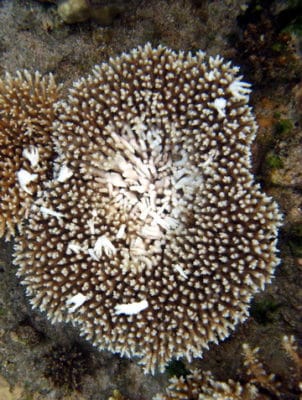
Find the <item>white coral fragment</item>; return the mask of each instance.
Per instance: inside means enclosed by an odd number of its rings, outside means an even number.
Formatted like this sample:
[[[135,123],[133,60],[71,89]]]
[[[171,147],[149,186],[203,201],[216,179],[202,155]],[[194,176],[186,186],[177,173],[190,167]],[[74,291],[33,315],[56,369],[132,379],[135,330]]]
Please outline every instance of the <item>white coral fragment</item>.
[[[79,254],[82,249],[80,245],[76,243],[72,242],[70,242],[69,244],[68,242],[67,250],[72,252],[76,254]]]
[[[226,114],[225,111],[226,106],[227,102],[226,99],[221,97],[221,98],[214,99],[216,100],[212,103],[213,107],[217,110],[219,118],[224,118]]]
[[[119,187],[126,187],[127,185],[123,178],[122,177],[119,173],[111,172],[107,174],[106,175],[106,176],[108,183],[114,186]]]
[[[81,306],[87,299],[87,297],[81,293],[78,293],[66,301],[66,305],[72,307],[69,307],[68,311],[72,313],[73,312]]]
[[[88,228],[89,226],[90,233],[91,235],[95,235],[96,234],[95,225],[97,215],[97,211],[95,210],[93,210],[92,213],[92,218],[90,218],[87,222]]]
[[[137,314],[148,307],[148,301],[145,299],[139,302],[136,302],[124,304],[119,304],[115,306],[115,314],[119,315],[122,314],[129,315],[133,315]]]
[[[97,239],[96,243],[95,243],[93,251],[95,255],[99,260],[101,256],[102,256],[103,252],[109,257],[115,255],[116,253],[116,249],[112,243],[107,237],[103,235]]]
[[[173,266],[176,271],[185,279],[189,278],[188,277],[187,273],[185,272],[181,266],[177,264],[178,265],[175,265]]]
[[[36,174],[32,174],[26,170],[24,169],[20,169],[17,173],[17,177],[21,188],[22,190],[31,195],[32,194],[31,190],[26,186],[38,178],[38,175]]]
[[[240,100],[244,100],[248,101],[249,97],[249,93],[251,92],[251,88],[250,90],[251,85],[250,83],[244,82],[240,80],[236,80],[232,82],[229,87],[229,90],[236,99]]]
[[[145,225],[147,226],[143,226],[140,232],[141,236],[147,239],[153,240],[158,239],[162,237],[162,232],[159,227],[158,225]]]
[[[146,254],[146,250],[144,241],[139,237],[137,237],[131,241],[130,244],[130,251],[131,255],[138,255],[136,256],[144,255]]]
[[[73,172],[65,163],[61,168],[57,177],[57,181],[60,182],[64,182],[68,180],[73,174]]]
[[[122,224],[119,228],[118,232],[117,233],[116,238],[119,239],[124,238],[125,236],[126,225],[124,224]]]
[[[30,163],[32,168],[36,167],[38,165],[39,161],[39,152],[38,148],[34,146],[31,146],[28,148],[23,149],[22,156],[27,159]]]
[[[57,212],[49,208],[42,206],[41,205],[40,210],[44,215],[48,215],[53,216],[59,219],[60,218],[64,217],[64,214],[59,212]]]
[[[90,248],[86,251],[88,251],[88,253],[93,260],[95,261],[99,261],[99,256],[98,258],[94,252],[94,249]]]

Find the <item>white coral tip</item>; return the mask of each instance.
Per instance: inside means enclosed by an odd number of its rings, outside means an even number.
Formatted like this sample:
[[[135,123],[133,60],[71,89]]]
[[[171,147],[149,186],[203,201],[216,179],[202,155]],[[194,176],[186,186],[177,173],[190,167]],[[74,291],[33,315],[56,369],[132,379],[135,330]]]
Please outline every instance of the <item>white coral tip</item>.
[[[162,237],[162,233],[163,234],[158,225],[147,225],[143,226],[140,232],[141,236],[148,239],[158,239]]]
[[[74,242],[70,242],[69,244],[68,242],[67,250],[70,252],[72,252],[76,254],[79,254],[81,250],[82,249],[80,245]]]
[[[109,172],[111,173],[107,173],[106,176],[108,183],[116,187],[126,187],[127,185],[126,183],[120,174],[115,172]]]
[[[33,168],[37,166],[39,161],[39,152],[38,148],[34,146],[31,146],[28,148],[23,149],[22,156],[26,158],[26,159],[30,161],[31,167],[33,167]]]
[[[229,89],[233,96],[239,100],[241,100],[243,99],[247,101],[249,97],[250,96],[248,96],[251,91],[250,86],[251,88],[251,84],[239,80],[235,80],[230,84]]]
[[[189,278],[188,277],[187,273],[185,272],[181,266],[177,264],[178,265],[175,265],[173,266],[176,271],[185,279]]]
[[[126,226],[127,225],[123,224],[119,227],[119,229],[116,236],[117,239],[120,239],[126,236],[125,235]]]
[[[93,260],[95,261],[99,261],[99,257],[97,257],[94,251],[94,249],[90,248],[88,248],[88,253]]]
[[[66,181],[73,175],[73,171],[64,164],[61,168],[58,175],[57,180],[57,181],[61,182],[65,182]]]
[[[219,117],[221,118],[225,117],[226,113],[225,112],[226,105],[227,103],[226,99],[221,97],[222,98],[217,98],[212,104],[215,109],[217,110],[218,114]]]
[[[141,302],[136,302],[124,304],[119,304],[115,306],[115,314],[119,315],[122,314],[128,315],[132,315],[136,314],[140,312],[148,307],[148,301],[144,299],[145,300],[139,301]]]
[[[87,299],[87,297],[81,293],[78,293],[66,301],[66,305],[71,306],[68,310],[69,312],[73,312],[83,304]]]
[[[98,259],[102,256],[103,252],[108,256],[111,256],[115,254],[116,253],[116,249],[110,240],[105,236],[102,236],[98,238],[94,246],[94,250],[93,248],[95,254]]]
[[[17,173],[17,177],[21,188],[22,190],[29,194],[33,194],[32,193],[27,186],[29,184],[33,181],[37,179],[38,175],[36,174],[32,174],[26,170],[24,169],[20,169]]]
[[[62,213],[58,212],[55,211],[46,207],[42,206],[41,205],[40,210],[44,215],[49,215],[57,218],[61,218],[65,216]]]

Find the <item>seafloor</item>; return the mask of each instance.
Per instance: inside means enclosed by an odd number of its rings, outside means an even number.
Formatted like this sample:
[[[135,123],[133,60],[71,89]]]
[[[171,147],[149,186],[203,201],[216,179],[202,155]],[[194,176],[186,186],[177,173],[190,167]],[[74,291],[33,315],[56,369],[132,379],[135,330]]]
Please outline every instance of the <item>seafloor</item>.
[[[218,345],[212,345],[203,358],[195,361],[190,365],[185,362],[172,363],[164,374],[146,376],[135,362],[107,352],[98,352],[78,336],[77,331],[63,324],[51,325],[41,313],[32,310],[15,275],[16,269],[11,260],[13,242],[0,241],[0,400],[42,400],[59,399],[107,400],[116,388],[127,399],[149,400],[157,393],[164,391],[170,376],[194,368],[211,371],[217,379],[225,381],[230,378],[237,380],[245,379],[241,344],[248,343],[252,348],[259,347],[259,356],[268,374],[275,374],[279,383],[278,391],[270,396],[268,388],[263,398],[298,399],[301,394],[295,384],[301,377],[301,369],[291,361],[281,345],[283,335],[294,335],[298,346],[297,353],[301,354],[302,336],[302,212],[301,208],[302,172],[302,137],[301,39],[302,25],[298,15],[301,10],[299,2],[226,0],[174,0],[91,2],[91,7],[99,11],[83,22],[65,23],[58,14],[56,1],[4,0],[0,2],[0,72],[3,77],[6,71],[13,73],[19,69],[38,70],[44,73],[52,72],[58,81],[67,87],[74,79],[88,72],[93,65],[150,40],[153,45],[161,43],[175,49],[193,50],[201,49],[212,55],[219,54],[241,66],[245,79],[254,84],[251,100],[257,119],[259,130],[253,150],[255,176],[265,190],[277,200],[284,215],[283,225],[280,230],[279,247],[282,261],[270,286],[256,296],[251,306],[249,319],[226,340]],[[124,398],[116,393],[116,398]]]

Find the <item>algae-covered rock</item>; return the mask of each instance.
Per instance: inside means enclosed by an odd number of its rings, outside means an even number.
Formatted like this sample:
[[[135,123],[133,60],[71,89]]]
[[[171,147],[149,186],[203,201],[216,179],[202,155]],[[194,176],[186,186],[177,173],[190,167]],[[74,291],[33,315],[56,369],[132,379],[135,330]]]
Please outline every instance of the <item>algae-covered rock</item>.
[[[10,385],[5,379],[4,377],[0,376],[0,399],[7,400],[20,400],[22,397],[22,388],[18,386],[12,389]]]
[[[90,9],[87,1],[85,0],[61,0],[58,6],[58,13],[63,20],[64,22],[72,24],[73,23],[78,22],[82,22],[90,18]]]
[[[82,22],[90,19],[94,20],[100,24],[106,26],[111,24],[115,16],[124,9],[124,5],[121,3],[111,2],[105,3],[107,2],[102,2],[82,0],[60,0],[58,7],[58,13],[65,23],[72,24],[78,22]]]
[[[90,10],[90,17],[101,25],[106,26],[110,25],[113,21],[114,17],[122,10],[118,7],[113,5],[112,6],[108,5],[109,6],[91,7]]]
[[[270,153],[266,159],[267,165],[270,169],[268,175],[270,183],[274,185],[278,185],[288,187],[298,188],[302,189],[302,166],[301,162],[302,152],[302,146],[295,143],[291,146],[286,147],[283,157]]]

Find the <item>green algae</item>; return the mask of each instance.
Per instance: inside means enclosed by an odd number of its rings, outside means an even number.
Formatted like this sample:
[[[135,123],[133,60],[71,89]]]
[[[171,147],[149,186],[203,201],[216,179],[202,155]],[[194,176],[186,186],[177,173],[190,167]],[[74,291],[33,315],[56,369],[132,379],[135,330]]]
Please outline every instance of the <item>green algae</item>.
[[[270,168],[271,169],[280,169],[284,167],[284,164],[281,157],[276,154],[272,152],[271,152],[267,154],[265,160],[266,167]]]
[[[288,119],[281,119],[276,123],[275,127],[275,131],[276,135],[280,136],[284,136],[282,137],[289,135],[292,131],[294,127],[292,122]]]

